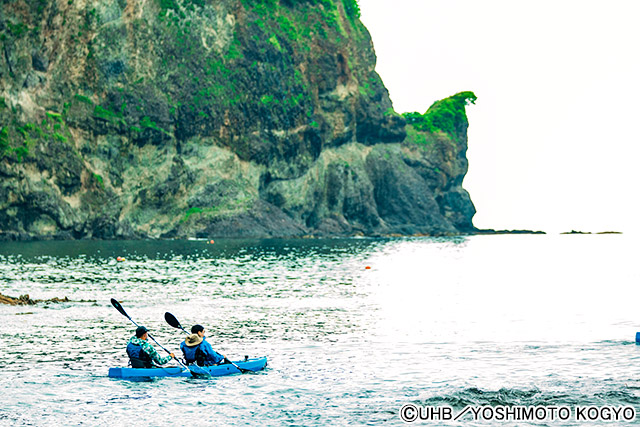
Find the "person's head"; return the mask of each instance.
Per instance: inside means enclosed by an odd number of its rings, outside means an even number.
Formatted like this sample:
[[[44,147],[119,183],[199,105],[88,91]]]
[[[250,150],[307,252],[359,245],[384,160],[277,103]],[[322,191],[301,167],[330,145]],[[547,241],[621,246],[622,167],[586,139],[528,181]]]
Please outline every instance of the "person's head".
[[[201,337],[202,337],[206,334],[205,333],[204,327],[198,324],[197,324],[193,326],[192,326],[191,330],[192,334],[196,334]]]
[[[137,338],[145,340],[148,338],[148,330],[144,326],[140,326],[137,328],[135,333]]]

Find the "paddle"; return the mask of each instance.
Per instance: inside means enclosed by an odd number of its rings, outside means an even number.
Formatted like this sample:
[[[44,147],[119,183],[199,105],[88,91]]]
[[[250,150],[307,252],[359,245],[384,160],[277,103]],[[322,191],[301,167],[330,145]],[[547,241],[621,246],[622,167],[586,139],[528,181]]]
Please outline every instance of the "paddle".
[[[123,315],[129,319],[136,327],[140,327],[126,312],[119,302],[113,298],[111,300],[112,305]],[[200,377],[204,375],[210,377],[209,373],[203,370],[204,374],[195,372],[185,365],[178,359],[174,358],[180,365],[186,369],[195,377]],[[162,349],[169,354],[172,352],[169,351],[155,340],[151,334],[147,332],[149,338],[150,338]]]
[[[182,326],[175,316],[168,312],[166,312],[164,317],[168,324],[173,327],[181,330],[186,333],[190,335]],[[251,372],[251,370],[245,369],[240,367],[225,356],[223,355],[224,359],[231,364],[242,373]]]

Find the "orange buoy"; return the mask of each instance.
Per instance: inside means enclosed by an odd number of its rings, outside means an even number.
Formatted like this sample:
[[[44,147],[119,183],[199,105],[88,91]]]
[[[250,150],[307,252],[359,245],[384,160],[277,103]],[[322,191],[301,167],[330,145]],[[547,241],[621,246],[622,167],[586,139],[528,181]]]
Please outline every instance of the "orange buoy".
[[[122,262],[126,260],[124,259],[126,258],[118,256],[116,259],[118,262]]]
[[[365,269],[367,269],[367,270],[372,268],[370,266],[366,266]]]

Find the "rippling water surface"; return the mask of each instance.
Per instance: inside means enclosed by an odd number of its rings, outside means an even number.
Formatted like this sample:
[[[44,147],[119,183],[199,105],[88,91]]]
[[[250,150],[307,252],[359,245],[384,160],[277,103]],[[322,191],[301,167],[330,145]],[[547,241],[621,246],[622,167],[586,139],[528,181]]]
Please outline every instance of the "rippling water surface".
[[[468,405],[630,405],[640,409],[640,347],[633,342],[639,326],[640,276],[633,239],[619,235],[569,235],[561,236],[483,236],[447,239],[251,240],[189,241],[0,243],[0,293],[15,296],[27,293],[38,299],[66,296],[77,302],[14,307],[0,305],[0,425],[182,425],[194,419],[201,425],[403,425],[397,413],[404,404],[452,406],[456,412]],[[149,328],[160,343],[177,352],[181,335],[163,321],[164,311],[170,311],[186,326],[203,323],[214,348],[233,359],[266,355],[270,362],[265,372],[212,379],[165,378],[141,383],[106,378],[108,367],[126,366],[125,345],[135,328],[110,305],[110,297],[119,300],[133,319]],[[465,418],[444,425],[488,425]],[[435,422],[416,422],[420,425],[439,425]],[[581,425],[569,421],[554,425]]]

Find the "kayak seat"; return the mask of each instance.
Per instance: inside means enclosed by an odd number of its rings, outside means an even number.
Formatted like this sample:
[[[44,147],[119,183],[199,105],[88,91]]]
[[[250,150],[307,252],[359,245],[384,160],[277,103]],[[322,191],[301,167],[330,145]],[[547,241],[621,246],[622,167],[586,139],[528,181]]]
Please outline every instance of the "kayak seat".
[[[130,356],[129,361],[129,365],[133,368],[144,369],[153,368],[154,366],[151,362],[136,358],[131,358]]]

